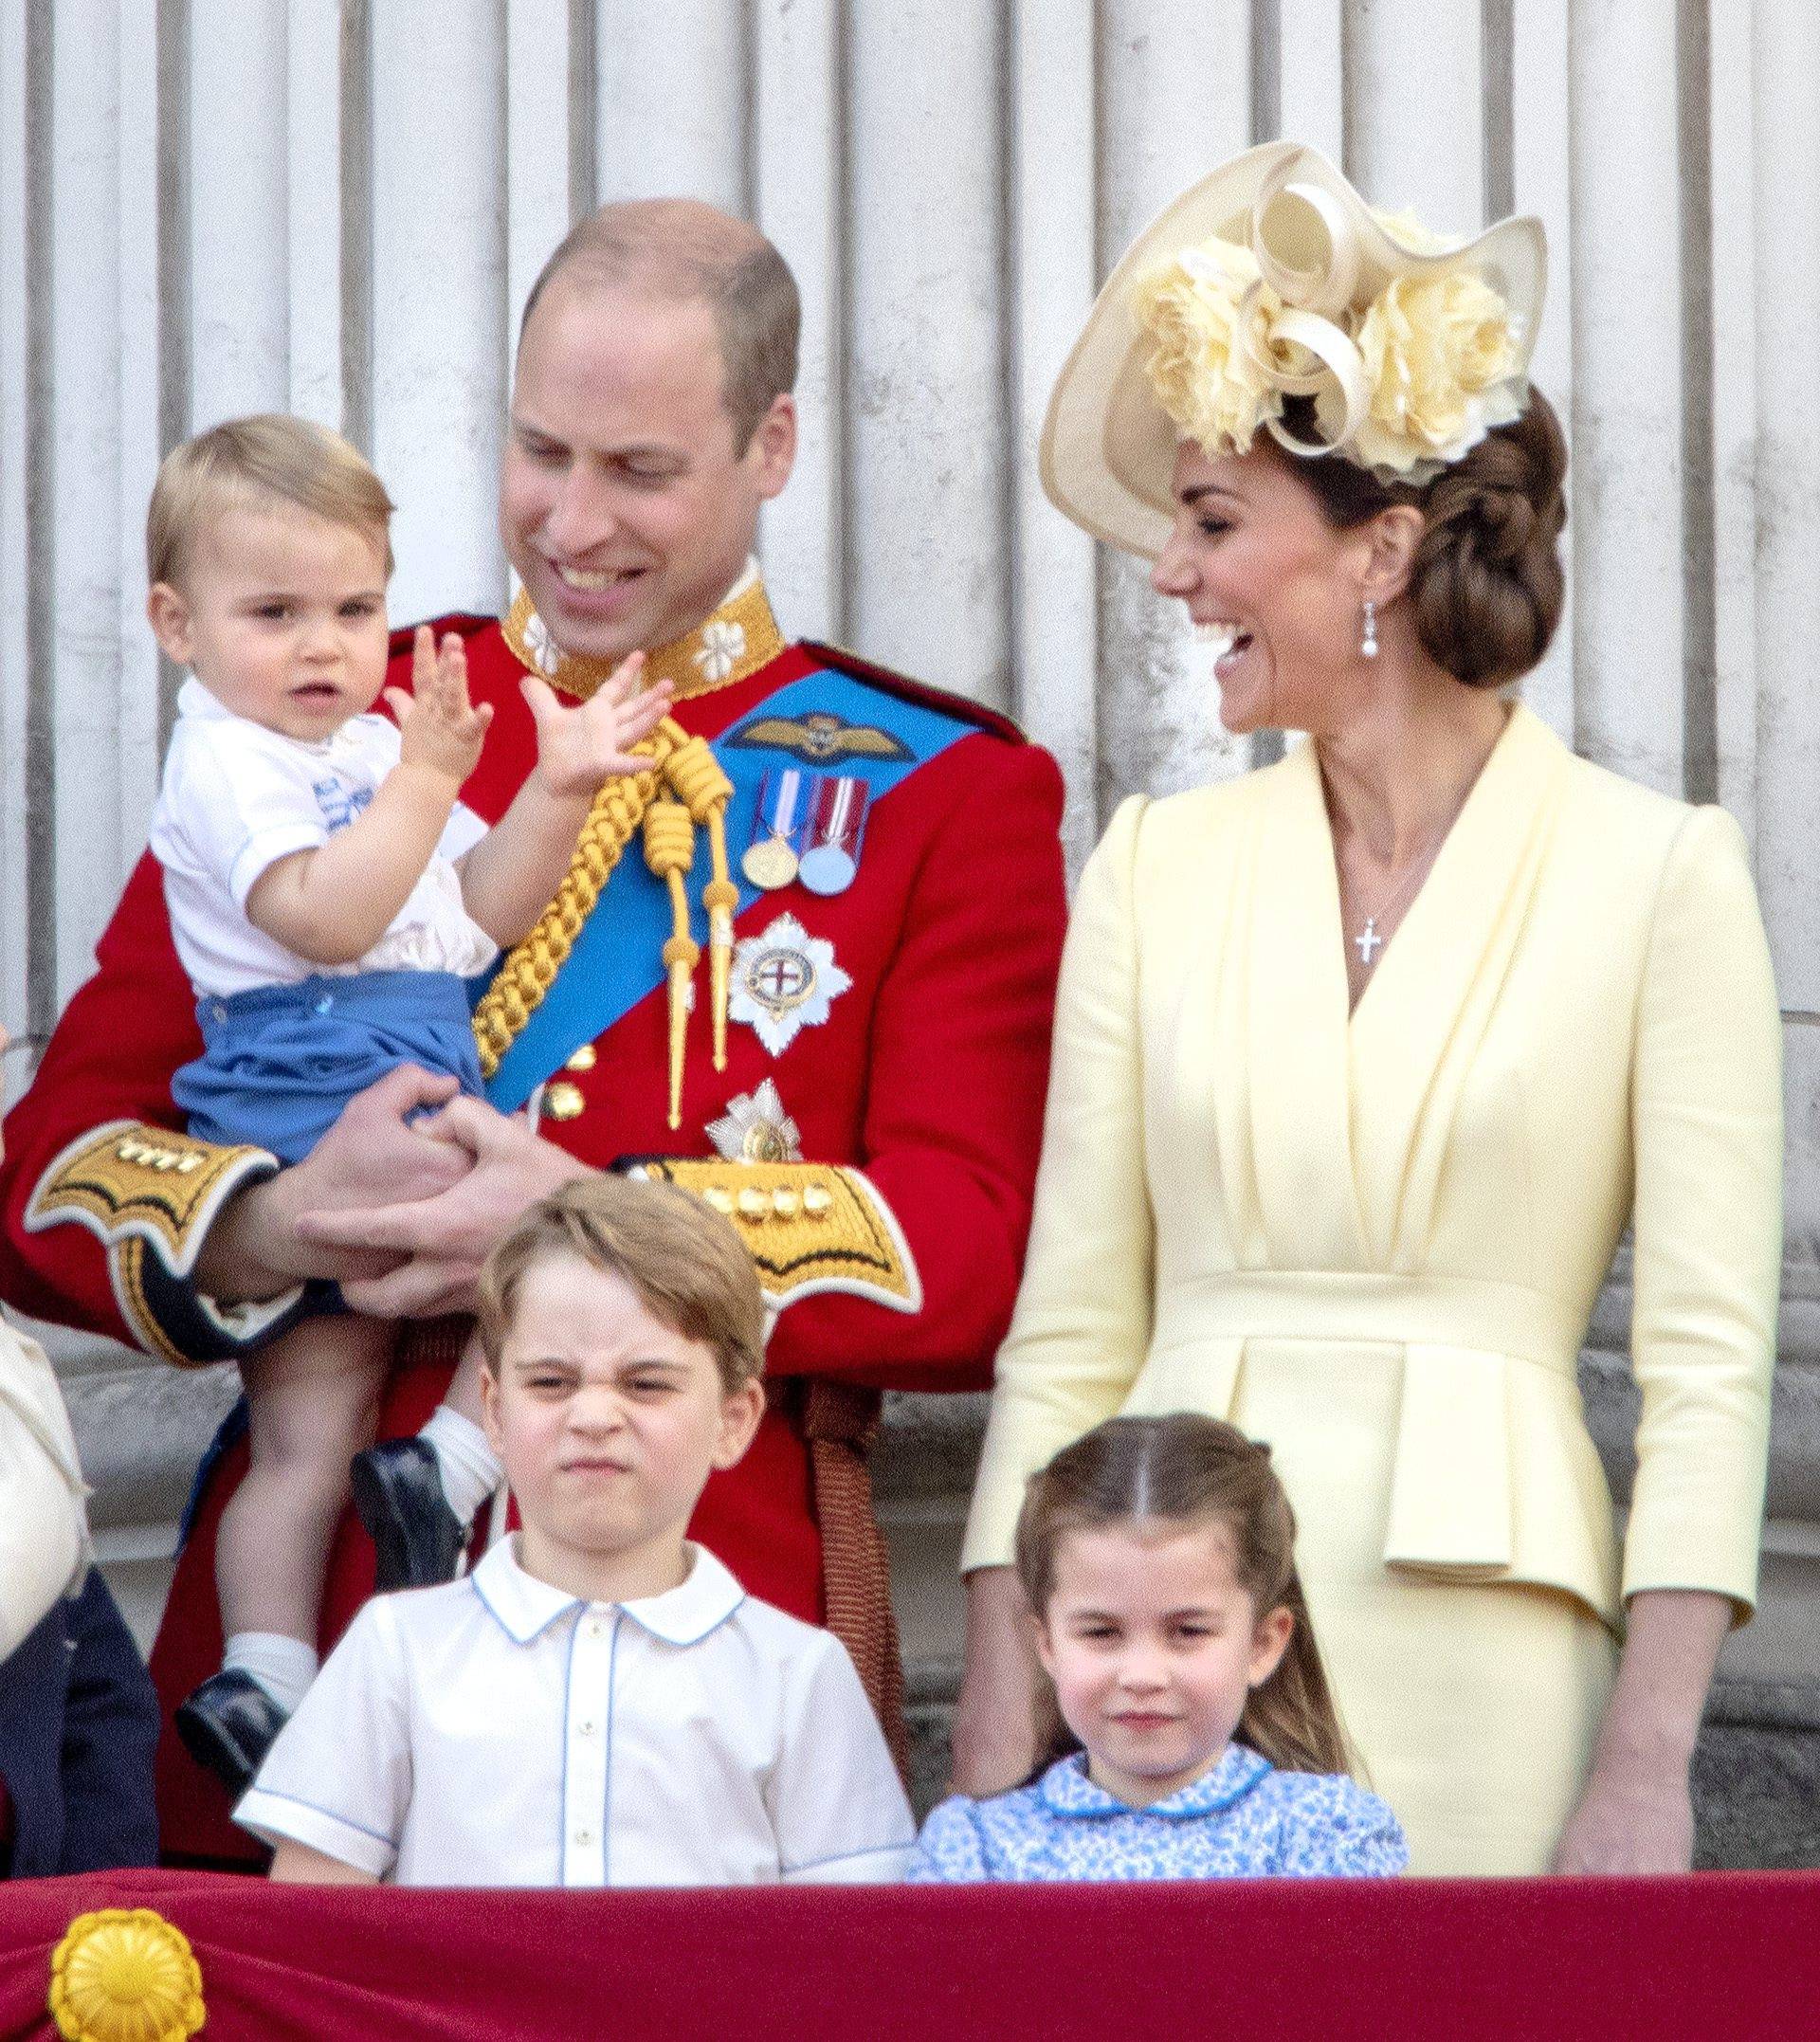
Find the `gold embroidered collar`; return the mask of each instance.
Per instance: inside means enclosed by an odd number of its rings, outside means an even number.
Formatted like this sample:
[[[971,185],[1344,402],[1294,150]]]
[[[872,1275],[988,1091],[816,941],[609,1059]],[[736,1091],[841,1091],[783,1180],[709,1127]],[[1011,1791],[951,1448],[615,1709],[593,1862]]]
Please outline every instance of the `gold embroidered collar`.
[[[677,702],[738,684],[776,656],[785,645],[760,577],[754,573],[700,626],[680,639],[647,651],[646,683],[668,679]],[[587,700],[614,670],[614,662],[562,652],[521,588],[502,626],[510,649],[527,668],[545,677],[557,690]]]

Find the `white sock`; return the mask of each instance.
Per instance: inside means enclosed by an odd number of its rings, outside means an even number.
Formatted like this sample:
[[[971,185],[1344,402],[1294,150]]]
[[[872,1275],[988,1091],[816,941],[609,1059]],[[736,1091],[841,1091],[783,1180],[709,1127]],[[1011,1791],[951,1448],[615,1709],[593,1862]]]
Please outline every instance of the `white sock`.
[[[318,1650],[297,1639],[279,1633],[240,1632],[227,1639],[222,1668],[242,1670],[254,1678],[287,1714],[296,1711],[315,1677],[319,1663]]]
[[[440,1405],[421,1429],[418,1436],[430,1445],[436,1456],[444,1492],[452,1514],[464,1525],[470,1522],[482,1503],[494,1493],[503,1477],[503,1467],[480,1428],[448,1405]]]

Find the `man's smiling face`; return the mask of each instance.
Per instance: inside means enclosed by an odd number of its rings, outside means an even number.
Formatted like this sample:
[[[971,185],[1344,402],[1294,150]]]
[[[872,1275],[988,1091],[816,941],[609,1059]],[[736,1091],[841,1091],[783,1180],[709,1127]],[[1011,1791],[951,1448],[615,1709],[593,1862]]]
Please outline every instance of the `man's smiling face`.
[[[778,397],[741,451],[723,397],[723,368],[714,312],[702,298],[666,298],[582,277],[557,276],[537,300],[519,346],[501,484],[500,520],[504,548],[543,622],[565,653],[612,662],[682,637],[704,620],[737,577],[753,546],[759,505],[783,488],[794,453],[794,410],[791,397]]]

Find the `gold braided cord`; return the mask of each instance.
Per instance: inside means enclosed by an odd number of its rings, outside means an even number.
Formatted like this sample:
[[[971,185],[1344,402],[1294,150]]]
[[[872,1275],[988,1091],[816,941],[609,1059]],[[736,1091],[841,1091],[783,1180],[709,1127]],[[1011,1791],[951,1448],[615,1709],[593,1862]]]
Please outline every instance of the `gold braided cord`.
[[[694,826],[687,808],[675,800],[653,800],[644,817],[644,850],[648,868],[667,884],[672,913],[672,934],[662,948],[668,987],[668,1125],[673,1131],[681,1126],[681,1095],[683,1077],[690,979],[701,953],[690,933],[688,899],[684,881],[694,857]]]
[[[733,942],[733,915],[739,893],[729,873],[724,822],[725,811],[733,791],[731,782],[703,738],[685,735],[667,763],[668,779],[696,822],[705,827],[708,836],[712,876],[703,890],[702,902],[708,915],[714,1067],[718,1072],[726,1068],[726,1036]]]
[[[643,828],[646,864],[669,887],[674,932],[662,952],[669,987],[670,1056],[669,1125],[678,1128],[689,978],[701,954],[690,935],[684,882],[693,863],[695,823],[707,830],[712,875],[701,895],[709,920],[715,1068],[724,1069],[734,910],[739,898],[728,867],[724,818],[733,785],[705,739],[665,717],[634,753],[650,758],[649,769],[604,782],[581,830],[569,871],[533,930],[511,951],[473,1014],[482,1075],[489,1080],[558,975],[633,833]],[[666,787],[677,799],[658,798]]]
[[[489,1080],[554,981],[656,792],[663,768],[675,743],[669,719],[633,751],[651,757],[650,770],[608,779],[597,793],[581,830],[569,871],[534,928],[510,953],[474,1012],[473,1022],[482,1076]]]

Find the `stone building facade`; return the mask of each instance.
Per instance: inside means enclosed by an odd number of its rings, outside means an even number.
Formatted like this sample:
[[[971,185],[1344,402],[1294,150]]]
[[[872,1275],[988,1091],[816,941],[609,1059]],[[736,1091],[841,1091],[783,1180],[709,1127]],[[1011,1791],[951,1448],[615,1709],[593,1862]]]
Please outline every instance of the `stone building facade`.
[[[2,0],[0,47],[0,1019],[41,1036],[73,985],[143,835],[173,689],[140,622],[139,521],[158,454],[181,434],[239,410],[292,408],[343,428],[371,450],[401,505],[394,615],[499,606],[505,594],[491,510],[511,334],[531,276],[575,213],[605,196],[687,190],[754,212],[792,259],[807,301],[802,465],[764,531],[765,564],[785,622],[1010,708],[1064,762],[1076,864],[1119,796],[1246,771],[1253,752],[1220,736],[1195,652],[1125,563],[1097,555],[1041,501],[1032,449],[1046,391],[1100,275],[1141,221],[1192,176],[1247,142],[1284,133],[1324,147],[1378,201],[1460,231],[1513,209],[1544,216],[1554,272],[1535,373],[1569,421],[1574,447],[1571,617],[1527,699],[1586,755],[1657,786],[1731,808],[1752,842],[1786,1007],[1791,1143],[1784,1314],[1762,1616],[1730,1643],[1701,1760],[1706,1854],[1721,1863],[1820,1859],[1820,695],[1809,676],[1820,628],[1820,503],[1804,438],[1812,335],[1820,329],[1820,163],[1815,160],[1820,12],[1806,0],[1593,5],[1585,0],[673,0],[662,9],[592,0]],[[109,1565],[150,1620],[190,1467],[228,1386],[60,1340]],[[897,1402],[881,1464],[923,1718],[938,1723],[958,1646],[951,1558],[978,1426],[972,1405]],[[1601,1308],[1582,1378],[1615,1486],[1625,1492],[1630,1412],[1621,1267]]]

